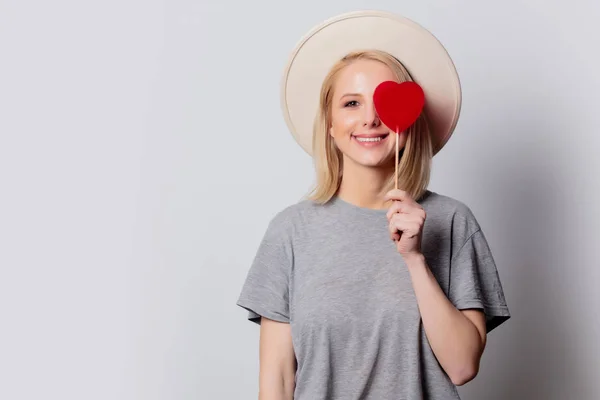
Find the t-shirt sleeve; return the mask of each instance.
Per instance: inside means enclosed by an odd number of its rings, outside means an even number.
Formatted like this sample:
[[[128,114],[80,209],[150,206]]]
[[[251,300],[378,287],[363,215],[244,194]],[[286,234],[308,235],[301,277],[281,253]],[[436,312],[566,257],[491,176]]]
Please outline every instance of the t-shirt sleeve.
[[[481,228],[477,227],[474,233],[472,233],[452,258],[450,269],[449,299],[458,310],[469,309],[482,309],[486,317],[486,327],[489,332],[510,318],[510,313],[505,298],[502,286],[493,256],[485,236]]]
[[[289,281],[292,257],[291,240],[285,229],[284,218],[279,214],[271,220],[259,246],[253,261],[250,267],[236,304],[248,311],[247,319],[260,325],[262,317],[285,323],[290,323],[289,300]]]

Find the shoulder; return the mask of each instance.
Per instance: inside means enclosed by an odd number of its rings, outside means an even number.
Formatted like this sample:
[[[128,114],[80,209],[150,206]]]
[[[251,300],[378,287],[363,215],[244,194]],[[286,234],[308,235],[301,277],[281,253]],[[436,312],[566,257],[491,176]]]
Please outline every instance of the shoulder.
[[[310,200],[304,199],[295,203],[285,206],[274,213],[269,222],[269,230],[282,234],[292,235],[297,231],[299,227],[308,225],[317,218],[322,206]]]
[[[422,201],[422,205],[426,212],[428,219],[438,220],[446,225],[450,224],[453,232],[460,233],[467,235],[474,233],[480,229],[480,225],[474,213],[469,205],[463,201],[453,197],[435,192],[429,191]]]

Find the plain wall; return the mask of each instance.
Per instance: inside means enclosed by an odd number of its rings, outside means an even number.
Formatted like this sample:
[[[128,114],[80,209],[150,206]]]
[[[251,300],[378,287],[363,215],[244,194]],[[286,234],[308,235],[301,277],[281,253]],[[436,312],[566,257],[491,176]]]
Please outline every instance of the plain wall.
[[[303,34],[326,18],[359,8],[398,12],[430,29],[448,49],[458,69],[463,89],[462,111],[455,134],[436,158],[430,189],[459,199],[471,207],[488,236],[513,318],[490,334],[479,377],[460,389],[466,399],[589,400],[597,398],[600,365],[599,266],[598,262],[600,105],[598,1],[484,1],[202,1],[110,0],[90,2],[58,0],[0,2],[0,399],[132,400],[256,399],[258,384],[258,327],[246,320],[246,312],[234,304],[269,219],[281,209],[299,200],[314,180],[311,160],[293,140],[280,113],[279,82],[288,55]]]

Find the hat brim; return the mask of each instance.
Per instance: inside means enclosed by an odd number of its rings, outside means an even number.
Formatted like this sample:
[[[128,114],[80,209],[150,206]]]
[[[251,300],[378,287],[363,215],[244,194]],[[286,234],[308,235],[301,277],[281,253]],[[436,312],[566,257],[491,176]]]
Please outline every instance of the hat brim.
[[[455,129],[460,113],[462,96],[459,78],[454,64],[447,51],[434,35],[418,24],[404,17],[395,14],[379,11],[357,11],[339,15],[327,20],[310,30],[299,42],[293,51],[284,70],[281,85],[281,103],[284,119],[294,138],[307,153],[312,155],[313,124],[319,105],[319,95],[323,80],[333,65],[351,51],[374,49],[386,51],[398,59],[406,68],[415,82],[421,86],[425,94],[425,111],[430,123],[434,154],[438,153],[449,139]]]

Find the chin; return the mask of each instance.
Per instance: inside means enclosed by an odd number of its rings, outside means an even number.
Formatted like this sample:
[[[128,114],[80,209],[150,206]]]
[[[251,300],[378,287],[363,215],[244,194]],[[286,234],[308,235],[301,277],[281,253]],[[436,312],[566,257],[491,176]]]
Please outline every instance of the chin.
[[[378,157],[374,155],[367,156],[366,158],[364,154],[362,155],[358,155],[355,157],[351,157],[354,163],[366,167],[381,167],[389,165],[393,167],[394,161],[395,163],[394,155],[380,156]]]

